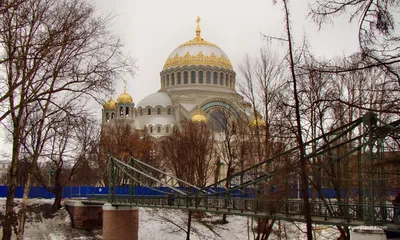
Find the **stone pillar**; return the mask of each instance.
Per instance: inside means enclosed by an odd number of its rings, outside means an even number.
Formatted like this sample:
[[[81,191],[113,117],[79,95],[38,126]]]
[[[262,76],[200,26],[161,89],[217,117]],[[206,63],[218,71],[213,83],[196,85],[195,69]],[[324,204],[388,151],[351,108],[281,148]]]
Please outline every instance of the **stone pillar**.
[[[353,229],[352,228],[350,235],[350,240],[386,240],[387,238],[384,231],[382,229],[370,227],[357,227]]]
[[[131,207],[127,206],[119,207],[112,206],[112,205],[108,203],[103,205],[103,226],[102,230],[103,236],[103,240],[121,240],[123,239],[138,240],[139,216],[138,208]]]
[[[89,205],[84,205],[81,201],[73,200],[67,200],[65,203],[68,212],[70,216],[72,221],[73,227],[77,228],[86,229],[93,229],[102,228],[102,205],[97,204]]]

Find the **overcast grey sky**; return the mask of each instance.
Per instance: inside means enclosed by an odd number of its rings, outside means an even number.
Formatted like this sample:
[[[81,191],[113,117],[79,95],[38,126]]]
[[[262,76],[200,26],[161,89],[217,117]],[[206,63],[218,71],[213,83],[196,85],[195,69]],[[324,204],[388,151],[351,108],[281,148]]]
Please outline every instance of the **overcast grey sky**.
[[[201,36],[206,40],[216,44],[224,51],[231,60],[234,69],[238,74],[238,65],[243,59],[246,53],[255,55],[262,44],[260,33],[273,36],[284,37],[284,23],[281,3],[274,5],[271,0],[204,0],[200,1],[188,0],[92,0],[100,13],[111,13],[115,15],[110,27],[113,32],[121,37],[126,52],[137,61],[138,70],[134,78],[128,75],[125,79],[128,85],[127,91],[133,98],[135,105],[146,96],[159,90],[159,74],[163,67],[165,61],[173,50],[181,44],[195,37],[196,18],[200,15]],[[290,6],[293,36],[297,46],[301,44],[304,36],[307,37],[314,53],[321,57],[328,58],[337,55],[350,54],[357,50],[357,23],[350,25],[345,18],[337,19],[334,25],[325,25],[322,30],[318,31],[317,26],[307,19],[308,0],[290,0]],[[114,99],[123,91],[123,82],[119,80]],[[93,109],[100,116],[101,106],[97,104]],[[0,150],[6,151],[10,149],[1,141]]]
[[[143,98],[159,89],[159,74],[163,67],[165,61],[173,50],[181,44],[195,37],[196,18],[200,15],[201,36],[206,40],[216,44],[225,52],[230,59],[234,68],[238,73],[238,65],[243,59],[246,53],[255,54],[262,44],[261,33],[279,37],[283,37],[284,25],[282,6],[279,1],[275,6],[271,0],[204,0],[200,1],[188,0],[99,0],[94,1],[101,12],[113,12],[116,16],[113,21],[112,28],[121,38],[125,46],[126,51],[130,53],[133,58],[137,59],[138,71],[135,78],[127,77],[128,93],[132,95],[135,105]],[[357,30],[343,19],[339,20],[335,26],[328,25],[318,32],[317,25],[306,19],[308,6],[308,0],[290,0],[294,38],[297,44],[301,44],[304,36],[307,36],[313,51],[322,57],[330,57],[347,53],[351,53],[357,50]],[[123,83],[119,82],[114,100],[123,90]]]

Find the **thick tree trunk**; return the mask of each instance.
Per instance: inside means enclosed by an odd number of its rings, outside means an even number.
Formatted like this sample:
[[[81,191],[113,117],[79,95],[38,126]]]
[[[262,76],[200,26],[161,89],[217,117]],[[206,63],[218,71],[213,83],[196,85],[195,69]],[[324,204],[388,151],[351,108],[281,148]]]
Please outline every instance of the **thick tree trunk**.
[[[53,212],[54,212],[58,211],[61,207],[62,193],[62,185],[58,184],[56,184],[54,190],[53,188],[53,192],[55,195],[55,199],[53,204],[52,207]]]
[[[23,198],[20,212],[19,225],[17,237],[18,240],[23,240],[24,230],[26,217],[26,213],[28,201],[30,187],[31,181],[31,174],[32,173],[28,172],[27,180],[24,186]]]
[[[16,225],[16,218],[15,214],[13,210],[15,190],[16,190],[17,168],[17,164],[18,164],[20,144],[19,143],[19,132],[15,131],[13,135],[13,142],[12,159],[9,172],[7,178],[7,183],[8,189],[6,203],[5,218],[3,226],[3,235],[2,240],[10,240],[12,235],[12,227]],[[18,123],[14,123],[14,128],[18,130]]]
[[[5,218],[3,226],[3,235],[2,240],[10,240],[12,235],[12,227],[14,224],[16,216],[13,210],[14,200],[14,196],[16,187],[15,180],[16,182],[16,177],[17,161],[12,161],[7,179],[7,183],[8,189],[6,203]]]

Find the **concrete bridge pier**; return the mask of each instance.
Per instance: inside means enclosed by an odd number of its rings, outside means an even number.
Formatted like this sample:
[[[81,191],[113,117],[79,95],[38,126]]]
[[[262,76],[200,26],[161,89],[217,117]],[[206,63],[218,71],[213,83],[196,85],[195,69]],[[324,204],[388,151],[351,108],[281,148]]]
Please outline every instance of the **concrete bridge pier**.
[[[121,240],[123,239],[138,240],[139,218],[139,213],[138,208],[127,206],[113,206],[109,203],[103,204],[103,226],[102,230],[103,236],[103,240]]]

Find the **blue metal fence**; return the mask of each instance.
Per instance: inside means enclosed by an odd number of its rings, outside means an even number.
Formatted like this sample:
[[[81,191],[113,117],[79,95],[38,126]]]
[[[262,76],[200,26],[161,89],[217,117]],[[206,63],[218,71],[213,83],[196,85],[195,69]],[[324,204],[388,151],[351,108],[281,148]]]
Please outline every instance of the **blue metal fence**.
[[[84,198],[89,197],[94,194],[108,194],[108,187],[79,186],[64,186],[62,196],[64,198],[75,198],[80,197]],[[130,190],[128,186],[124,186],[120,187],[115,187],[115,194],[120,195],[128,195],[133,190],[135,195],[158,196],[164,195],[162,193],[149,188],[144,186],[137,186]],[[43,187],[31,187],[29,193],[29,198],[53,198],[56,196]],[[236,190],[231,192],[231,196],[240,197],[254,197],[254,195],[261,194],[261,192],[256,192],[251,187],[243,192]],[[336,198],[336,193],[333,189],[323,188],[322,193],[324,197],[331,198]],[[289,198],[298,198],[299,193],[301,199],[303,194],[296,189],[298,188],[294,188],[289,190]],[[23,186],[16,186],[15,198],[22,198],[23,194]],[[7,197],[8,186],[0,186],[0,197]],[[395,196],[400,190],[395,188],[388,191],[389,196]],[[162,187],[156,187],[156,189],[164,192],[168,192],[170,188]],[[222,188],[213,188],[214,191],[218,192],[222,192],[225,190]],[[356,197],[357,189],[352,189],[350,193]],[[278,190],[276,189],[271,189],[270,192],[271,193]],[[190,190],[182,187],[182,190],[186,191]],[[309,189],[309,196],[311,196],[311,189]],[[341,196],[345,193],[342,191]]]

